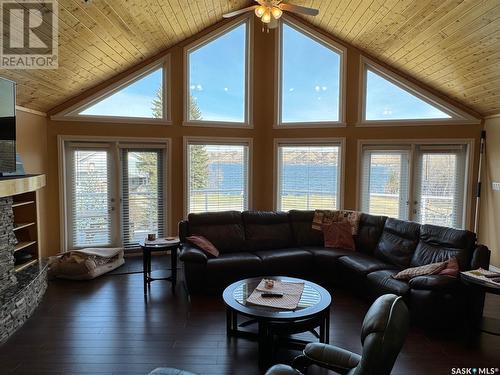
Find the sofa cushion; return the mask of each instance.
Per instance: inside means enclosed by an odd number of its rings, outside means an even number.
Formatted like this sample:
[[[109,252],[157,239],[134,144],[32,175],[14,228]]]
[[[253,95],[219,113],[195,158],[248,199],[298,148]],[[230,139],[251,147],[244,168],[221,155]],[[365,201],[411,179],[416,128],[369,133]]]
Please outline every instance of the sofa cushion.
[[[288,214],[292,228],[295,240],[297,246],[323,246],[323,233],[319,231],[312,228],[312,222],[314,215],[314,211],[311,210],[307,211],[295,210],[291,210]]]
[[[379,259],[392,264],[402,267],[408,267],[417,246],[419,240],[420,230],[420,225],[416,223],[392,218],[387,218],[383,231],[379,241],[374,251],[374,255]]]
[[[376,294],[379,295],[392,293],[400,296],[404,296],[408,293],[410,289],[408,283],[404,281],[394,279],[393,276],[399,271],[395,270],[380,270],[373,272],[369,273],[366,278],[369,286],[372,290],[376,291]]]
[[[246,211],[242,213],[242,218],[244,223],[246,243],[246,247],[248,251],[254,251],[274,249],[281,249],[293,246],[293,236],[291,227],[287,213],[283,212]]]
[[[469,231],[431,225],[421,225],[420,236],[420,240],[411,261],[410,265],[414,267],[432,263],[447,261],[453,256],[457,257],[461,272],[470,269],[471,259],[475,244],[476,238],[475,233]]]
[[[342,267],[350,272],[354,272],[361,275],[365,275],[371,272],[379,270],[383,270],[398,269],[398,267],[384,262],[372,256],[356,253],[351,254],[353,255],[348,255],[340,257],[339,263]]]
[[[356,251],[368,254],[372,254],[378,242],[383,230],[385,222],[388,217],[382,216],[376,216],[363,213],[360,218],[358,233],[355,237]]]
[[[240,212],[236,211],[227,211],[223,212],[192,213],[188,215],[189,227],[189,235],[195,235],[202,236],[209,240],[221,253],[239,251],[244,251],[245,245],[245,241],[243,224]]]
[[[279,249],[258,251],[254,253],[262,260],[265,274],[272,275],[306,276],[312,269],[313,255],[312,253],[306,250],[297,248],[286,248],[284,249]]]
[[[241,279],[258,275],[262,273],[262,262],[260,258],[254,254],[246,252],[236,252],[223,254],[216,258],[208,259],[206,267],[208,275],[207,281],[214,284],[226,284]]]

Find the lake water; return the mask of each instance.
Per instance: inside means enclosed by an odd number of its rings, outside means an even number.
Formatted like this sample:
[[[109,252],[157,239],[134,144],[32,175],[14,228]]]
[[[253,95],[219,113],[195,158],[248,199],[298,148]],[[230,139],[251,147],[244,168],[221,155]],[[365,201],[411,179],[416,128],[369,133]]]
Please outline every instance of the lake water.
[[[298,194],[302,191],[330,193],[334,194],[337,184],[337,170],[332,171],[331,167],[319,165],[318,166],[300,165],[289,165],[284,167],[283,175],[284,177],[283,182],[285,191],[293,192]],[[211,164],[209,167],[209,189],[217,189],[241,191],[243,188],[243,170],[240,164]],[[373,193],[383,193],[387,178],[390,173],[387,167],[372,167],[371,176]]]

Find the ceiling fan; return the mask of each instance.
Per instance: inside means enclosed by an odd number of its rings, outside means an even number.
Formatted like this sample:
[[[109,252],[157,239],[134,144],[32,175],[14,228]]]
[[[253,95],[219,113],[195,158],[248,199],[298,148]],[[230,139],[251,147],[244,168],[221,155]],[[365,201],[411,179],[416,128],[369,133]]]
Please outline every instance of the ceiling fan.
[[[284,11],[311,16],[315,16],[320,13],[317,9],[296,5],[284,3],[283,0],[255,0],[259,5],[254,5],[235,11],[223,15],[224,18],[230,18],[247,12],[254,11],[257,17],[261,18],[261,21],[266,24],[268,29],[272,29],[278,27],[278,20],[282,15]]]

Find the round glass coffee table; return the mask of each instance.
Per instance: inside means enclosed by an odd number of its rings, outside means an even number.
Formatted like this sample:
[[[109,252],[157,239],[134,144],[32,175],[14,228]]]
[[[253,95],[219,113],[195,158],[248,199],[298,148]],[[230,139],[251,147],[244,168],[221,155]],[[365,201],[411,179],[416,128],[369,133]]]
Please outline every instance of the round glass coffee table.
[[[322,287],[310,281],[284,276],[276,276],[272,277],[260,277],[241,280],[230,285],[223,291],[223,298],[226,306],[227,332],[228,337],[242,337],[258,341],[259,347],[259,365],[268,366],[274,357],[274,349],[278,344],[277,340],[286,346],[300,349],[310,341],[291,339],[290,335],[305,332],[311,332],[321,343],[329,343],[330,308],[332,300],[329,292]],[[296,310],[286,310],[269,307],[254,305],[247,302],[248,298],[263,278],[293,282],[304,282],[304,289]],[[254,324],[258,326],[257,332],[240,329]],[[249,318],[238,325],[238,316],[243,316]]]

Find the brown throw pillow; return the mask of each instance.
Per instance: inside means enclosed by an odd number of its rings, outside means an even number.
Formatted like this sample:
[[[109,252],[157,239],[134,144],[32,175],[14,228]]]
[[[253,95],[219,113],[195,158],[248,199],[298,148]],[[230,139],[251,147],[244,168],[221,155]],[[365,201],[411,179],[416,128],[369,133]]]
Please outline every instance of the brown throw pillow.
[[[335,248],[351,250],[355,251],[355,246],[352,234],[352,229],[351,225],[347,222],[335,222],[328,225],[323,225],[324,241],[324,247],[329,248]]]
[[[451,257],[446,263],[446,268],[439,272],[439,275],[443,275],[453,277],[455,278],[458,277],[459,271],[459,265],[458,261],[456,257]]]
[[[408,268],[399,272],[398,274],[392,276],[394,279],[406,281],[418,276],[424,276],[438,274],[446,268],[447,262],[434,263],[421,266],[417,267]]]
[[[209,240],[202,236],[195,236],[197,235],[193,236],[186,237],[186,240],[190,243],[198,248],[204,252],[209,256],[214,258],[219,256],[219,252],[218,250]]]

